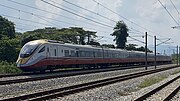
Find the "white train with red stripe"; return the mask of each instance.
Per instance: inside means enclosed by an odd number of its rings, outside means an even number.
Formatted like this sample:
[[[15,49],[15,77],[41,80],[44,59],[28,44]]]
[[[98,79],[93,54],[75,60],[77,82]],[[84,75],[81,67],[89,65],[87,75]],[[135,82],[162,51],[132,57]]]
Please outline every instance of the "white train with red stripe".
[[[35,40],[27,43],[23,46],[20,52],[17,62],[17,67],[25,71],[39,71],[49,69],[54,69],[55,67],[72,66],[77,66],[81,65],[88,66],[102,66],[116,64],[124,65],[133,64],[144,64],[145,62],[145,56],[144,52],[130,51],[118,49],[114,49],[99,47],[95,47],[88,45],[80,45],[64,43],[58,41],[52,40]],[[172,60],[170,56],[166,56],[157,54],[157,63],[171,63]],[[148,63],[153,63],[154,61],[154,54],[150,53],[148,53]]]

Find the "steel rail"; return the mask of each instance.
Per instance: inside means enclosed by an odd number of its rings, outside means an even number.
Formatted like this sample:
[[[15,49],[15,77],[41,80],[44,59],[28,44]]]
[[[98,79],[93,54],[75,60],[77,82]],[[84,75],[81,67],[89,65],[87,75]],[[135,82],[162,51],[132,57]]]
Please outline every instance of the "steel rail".
[[[96,69],[86,69],[74,70],[58,71],[51,72],[41,73],[33,73],[17,74],[7,75],[8,76],[7,77],[20,76],[24,76],[37,75],[50,74],[49,76],[45,76],[33,77],[29,78],[19,79],[8,80],[0,81],[0,85],[5,85],[10,84],[21,83],[35,81],[49,79],[55,78],[66,77],[70,76],[81,75],[95,73],[105,72],[110,71],[121,70],[126,69],[137,68],[141,68],[144,66],[132,66],[128,67],[115,67]],[[58,73],[59,74],[54,74],[54,73]],[[5,74],[4,76],[6,77],[6,76]]]
[[[179,86],[169,94],[163,101],[169,101],[177,94],[180,89],[180,86]]]
[[[107,85],[112,84],[118,82],[120,82],[142,76],[155,73],[171,69],[178,67],[176,66],[172,66],[174,67],[163,68],[159,69],[149,70],[141,72],[134,73],[122,75],[120,76],[109,78],[104,79],[90,82],[81,84],[74,85],[66,87],[60,88],[44,91],[31,94],[30,94],[19,96],[12,98],[0,100],[1,101],[7,101],[24,100],[37,101],[42,100],[46,100],[58,97],[60,96],[61,97],[67,95],[72,94],[83,91],[90,89],[91,89]]]
[[[145,100],[152,95],[161,90],[167,86],[175,81],[180,78],[180,76],[178,76],[174,78],[169,81],[154,89],[148,92],[134,100],[135,101],[141,101]],[[171,93],[168,97],[167,95],[167,98],[162,101],[170,101],[167,99],[171,99],[172,98],[174,94],[176,94],[173,90],[172,95]],[[177,90],[176,93],[178,90],[177,88]],[[178,88],[179,88],[179,87],[178,86]]]

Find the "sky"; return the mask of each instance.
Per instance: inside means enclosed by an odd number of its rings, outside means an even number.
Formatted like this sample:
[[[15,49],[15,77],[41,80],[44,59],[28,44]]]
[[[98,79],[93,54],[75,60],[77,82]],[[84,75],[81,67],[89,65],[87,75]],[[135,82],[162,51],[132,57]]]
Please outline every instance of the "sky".
[[[81,27],[85,29],[85,30],[96,31],[98,37],[94,40],[96,40],[102,44],[115,44],[114,40],[113,42],[114,37],[110,35],[112,33],[117,21],[124,21],[127,26],[129,30],[129,36],[134,38],[128,38],[127,44],[136,44],[139,46],[144,46],[144,43],[139,41],[144,41],[144,36],[146,31],[148,34],[148,47],[153,51],[154,43],[154,35],[159,39],[156,43],[161,45],[156,46],[159,53],[165,53],[163,52],[172,53],[175,51],[175,47],[180,44],[180,27],[175,29],[170,27],[179,26],[180,22],[180,0],[0,0],[0,15],[15,23],[16,31],[19,32],[24,32],[29,31],[40,28],[51,27],[63,28],[74,27]],[[160,44],[165,41],[170,38],[170,40],[166,43]],[[168,13],[168,11],[171,15],[171,17]]]

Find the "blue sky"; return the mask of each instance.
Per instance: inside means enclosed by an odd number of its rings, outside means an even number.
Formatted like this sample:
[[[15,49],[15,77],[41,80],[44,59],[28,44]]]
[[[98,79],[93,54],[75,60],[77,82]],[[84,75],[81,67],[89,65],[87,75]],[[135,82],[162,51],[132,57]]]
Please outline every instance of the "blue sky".
[[[129,35],[139,40],[145,41],[142,37],[146,31],[147,31],[150,36],[148,36],[148,42],[149,48],[153,48],[153,36],[157,35],[156,36],[163,41],[170,37],[171,39],[169,42],[172,44],[162,44],[166,46],[166,51],[172,52],[172,50],[176,45],[180,45],[180,29],[174,29],[170,28],[177,25],[161,5],[158,0],[44,0],[56,6],[67,9],[70,11],[82,16],[104,24],[111,27],[104,26],[85,19],[69,13],[58,8],[50,5],[39,0],[0,0],[0,15],[4,16],[15,23],[16,27],[16,31],[23,32],[30,30],[33,30],[38,28],[51,27],[55,27],[60,28],[76,26],[78,27],[82,27],[86,30],[97,31],[97,35],[100,36],[95,39],[102,43],[110,43],[114,44],[112,35],[110,36],[116,23],[116,21],[123,20],[127,25],[130,30]],[[176,20],[180,24],[180,16],[175,9],[170,1],[171,0],[160,0],[163,4]],[[49,13],[23,6],[13,2],[14,1],[20,3],[40,9],[48,11]],[[128,43],[136,44],[140,46],[145,45],[142,43],[128,38]],[[180,12],[180,0],[172,0],[176,7]],[[94,13],[84,10],[70,4],[71,3],[75,4],[94,12]],[[109,8],[113,11],[118,13],[119,15],[111,12],[100,5],[101,4],[108,8]],[[158,46],[159,53],[163,53],[163,46]],[[17,9],[16,10],[10,9],[2,5],[10,7]],[[21,19],[33,21],[34,22],[25,21]],[[98,15],[106,17],[106,19]],[[95,1],[99,2],[100,4],[96,3]],[[103,38],[99,40],[102,36]],[[160,43],[159,41],[156,43]]]

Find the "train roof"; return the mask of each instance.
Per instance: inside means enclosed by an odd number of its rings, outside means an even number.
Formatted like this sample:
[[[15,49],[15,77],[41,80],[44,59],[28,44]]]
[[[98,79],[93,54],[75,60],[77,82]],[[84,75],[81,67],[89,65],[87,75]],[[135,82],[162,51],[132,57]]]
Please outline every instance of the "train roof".
[[[140,53],[140,54],[145,52],[135,51],[130,51],[123,49],[117,49],[102,47],[98,46],[86,45],[81,45],[75,44],[65,43],[60,41],[54,40],[40,39],[39,40],[35,40],[31,42],[43,43],[41,44],[45,43],[58,44],[60,44],[64,46],[69,46],[83,48],[97,49],[102,49],[103,48],[105,50],[121,51],[123,52],[124,51],[129,52]],[[147,53],[150,54],[154,54],[152,53]]]

